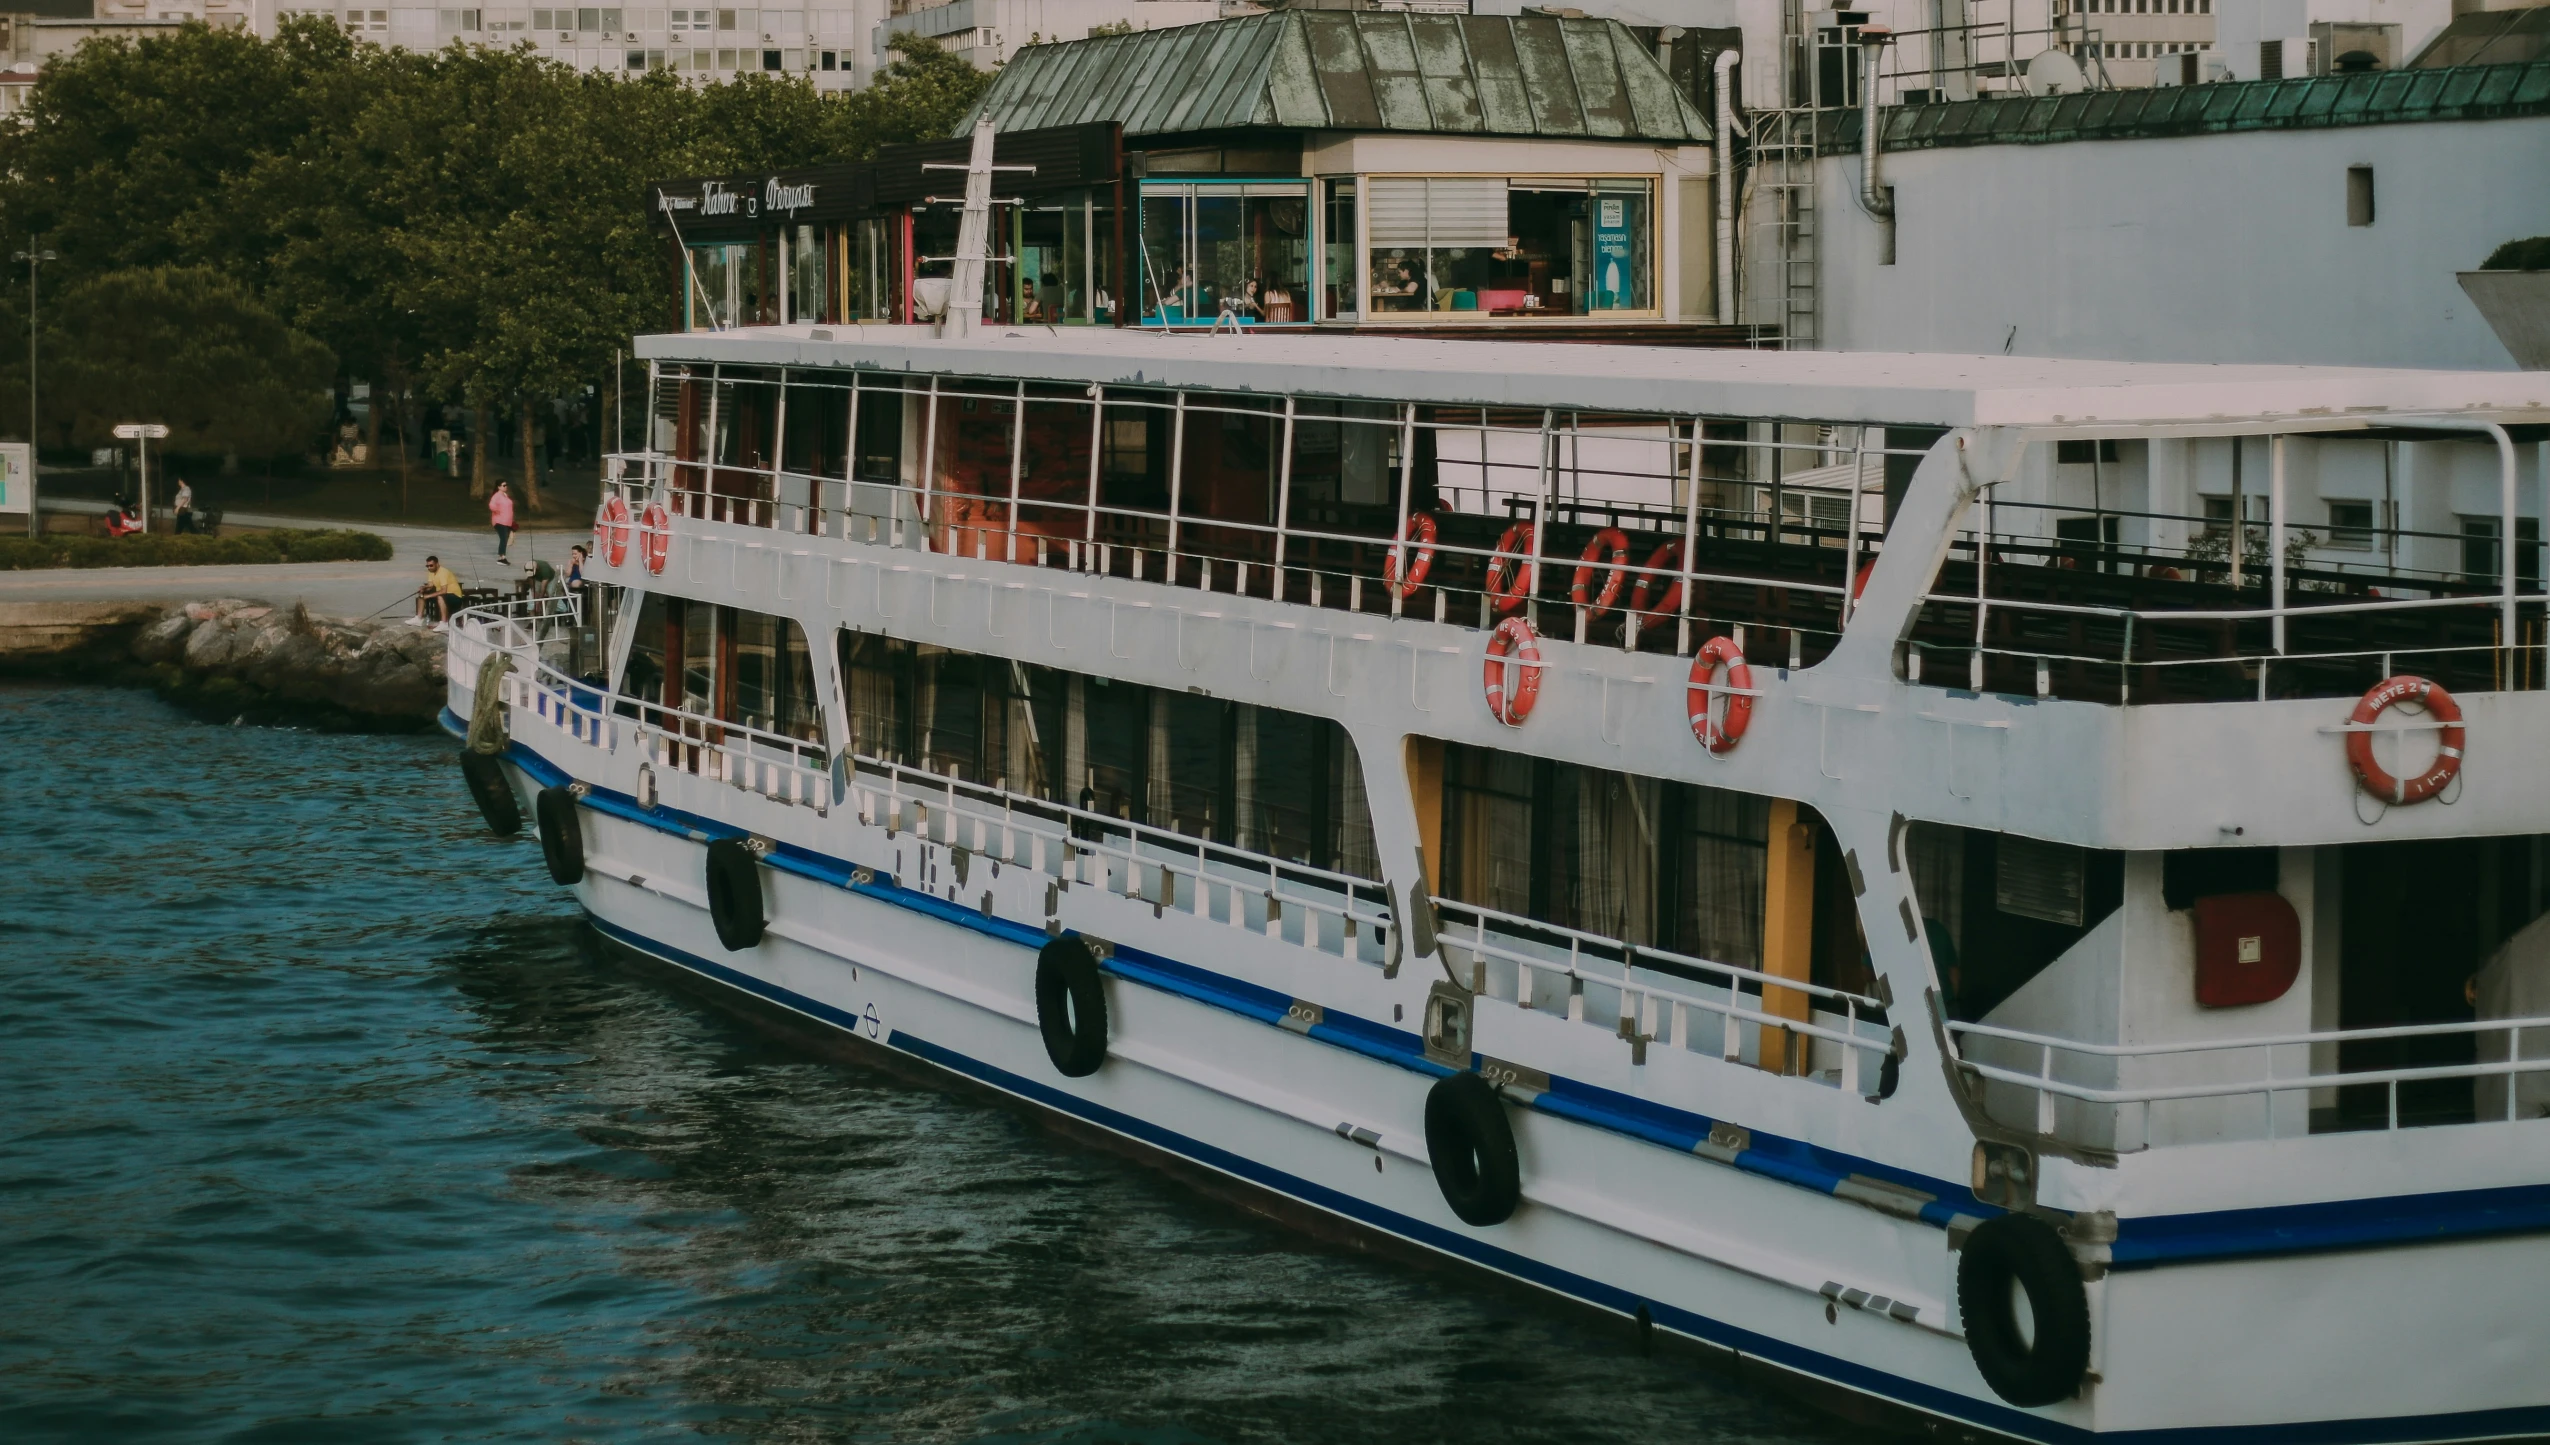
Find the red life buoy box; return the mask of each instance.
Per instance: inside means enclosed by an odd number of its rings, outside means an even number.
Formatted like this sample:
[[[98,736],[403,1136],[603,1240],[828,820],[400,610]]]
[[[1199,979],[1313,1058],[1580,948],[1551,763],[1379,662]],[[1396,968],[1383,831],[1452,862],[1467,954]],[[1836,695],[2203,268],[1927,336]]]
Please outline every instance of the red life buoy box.
[[[2296,981],[2301,964],[2301,931],[2297,912],[2289,900],[2277,892],[2250,892],[2200,897],[2194,903],[2196,1001],[2203,1007],[2221,1008],[2269,1002],[2282,997]]]

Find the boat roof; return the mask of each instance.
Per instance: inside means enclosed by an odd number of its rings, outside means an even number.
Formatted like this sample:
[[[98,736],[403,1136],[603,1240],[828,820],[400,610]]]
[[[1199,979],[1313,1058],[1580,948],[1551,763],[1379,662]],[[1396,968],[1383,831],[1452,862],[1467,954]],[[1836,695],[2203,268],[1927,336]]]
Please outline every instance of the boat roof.
[[[1836,421],[1912,426],[2221,427],[2284,419],[2313,430],[2417,423],[2417,418],[2445,416],[2519,424],[2550,423],[2550,372],[2485,372],[1832,351],[1744,350],[1264,332],[1217,335],[1105,327],[987,326],[968,338],[943,339],[928,325],[797,326],[653,335],[637,339],[639,358],[675,362],[851,369],[870,374],[959,377],[1403,401],[1435,405]]]

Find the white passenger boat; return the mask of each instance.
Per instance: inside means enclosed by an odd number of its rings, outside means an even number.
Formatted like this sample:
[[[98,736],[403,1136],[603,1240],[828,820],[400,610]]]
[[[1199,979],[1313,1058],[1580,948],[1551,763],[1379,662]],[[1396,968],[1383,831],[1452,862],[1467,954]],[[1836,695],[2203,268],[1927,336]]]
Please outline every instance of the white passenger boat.
[[[590,608],[508,603],[454,627],[449,723],[491,822],[535,817],[548,865],[605,935],[745,1003],[973,1082],[1311,1218],[1468,1265],[1947,1432],[2041,1440],[2446,1441],[2549,1433],[2550,1222],[2550,659],[2539,526],[2550,377],[1075,330],[797,327],[648,338],[650,448],[621,459],[598,521]]]

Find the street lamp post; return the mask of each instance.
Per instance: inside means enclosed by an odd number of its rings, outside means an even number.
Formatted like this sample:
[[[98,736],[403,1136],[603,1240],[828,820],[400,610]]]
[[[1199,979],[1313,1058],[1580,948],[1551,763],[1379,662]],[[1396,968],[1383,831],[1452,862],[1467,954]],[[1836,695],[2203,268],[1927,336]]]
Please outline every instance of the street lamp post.
[[[39,527],[39,505],[37,480],[40,467],[37,459],[40,445],[37,429],[37,405],[38,395],[37,364],[38,342],[37,331],[38,265],[58,259],[54,250],[31,248],[13,253],[12,260],[25,262],[29,271],[30,304],[28,317],[29,371],[29,535],[36,535]]]
[[[115,426],[112,433],[118,438],[139,441],[140,498],[141,502],[141,530],[146,534],[149,529],[151,508],[147,459],[148,440],[167,438],[170,429],[162,424],[144,424],[128,423]]]

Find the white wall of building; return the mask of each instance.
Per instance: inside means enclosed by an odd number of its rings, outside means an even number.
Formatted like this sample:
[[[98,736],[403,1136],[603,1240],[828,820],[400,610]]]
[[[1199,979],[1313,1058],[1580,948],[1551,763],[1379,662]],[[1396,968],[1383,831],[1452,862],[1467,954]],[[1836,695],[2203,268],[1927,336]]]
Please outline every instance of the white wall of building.
[[[1837,349],[1998,353],[2128,359],[2512,369],[2513,361],[2454,280],[2505,240],[2550,232],[2549,117],[1911,151],[1883,158],[1897,213],[1895,265],[1879,265],[1879,228],[1858,208],[1859,157],[1824,160],[1818,175],[1824,346]],[[2348,225],[2348,169],[2372,167],[2376,216],[2371,226]]]
[[[878,22],[866,40],[879,58],[891,34],[908,31],[928,36],[983,70],[995,69],[1028,43],[1084,39],[1097,27],[1129,25],[1138,31],[1210,22],[1221,17],[1220,0],[952,0],[943,4],[911,8]]]

